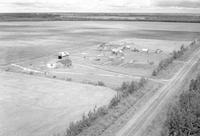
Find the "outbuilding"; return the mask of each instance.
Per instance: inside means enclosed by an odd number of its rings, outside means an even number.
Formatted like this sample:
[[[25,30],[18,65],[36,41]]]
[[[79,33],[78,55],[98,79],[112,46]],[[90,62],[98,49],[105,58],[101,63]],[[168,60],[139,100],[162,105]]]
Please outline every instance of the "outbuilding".
[[[147,53],[149,52],[149,49],[143,49],[140,51]]]
[[[163,52],[161,49],[156,49],[155,53],[159,54]]]
[[[69,55],[69,52],[65,51],[63,52],[59,52],[58,55],[58,59],[62,59],[64,57],[69,57],[70,53]]]

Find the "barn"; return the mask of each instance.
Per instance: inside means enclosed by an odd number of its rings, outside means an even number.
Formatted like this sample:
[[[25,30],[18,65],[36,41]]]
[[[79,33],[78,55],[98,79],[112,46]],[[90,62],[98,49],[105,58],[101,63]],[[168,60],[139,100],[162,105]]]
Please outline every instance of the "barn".
[[[59,52],[58,55],[58,59],[61,59],[65,57],[69,57],[69,52],[65,51],[63,52]]]

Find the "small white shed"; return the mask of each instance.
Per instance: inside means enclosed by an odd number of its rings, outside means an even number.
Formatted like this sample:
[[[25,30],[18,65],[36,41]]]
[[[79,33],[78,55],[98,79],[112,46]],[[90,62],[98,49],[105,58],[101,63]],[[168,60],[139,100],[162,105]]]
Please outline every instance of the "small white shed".
[[[145,48],[140,51],[147,53],[149,52],[149,49]]]

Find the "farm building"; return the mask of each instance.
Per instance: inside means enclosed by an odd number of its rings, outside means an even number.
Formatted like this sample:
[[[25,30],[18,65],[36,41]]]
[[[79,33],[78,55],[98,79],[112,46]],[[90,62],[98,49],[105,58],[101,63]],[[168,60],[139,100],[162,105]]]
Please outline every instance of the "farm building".
[[[155,53],[159,54],[163,52],[161,49],[157,49],[156,48]]]
[[[142,52],[149,53],[149,49],[144,48],[144,49],[141,50]]]
[[[69,57],[69,52],[63,51],[65,52],[59,52],[58,55],[58,59],[61,59],[65,57]]]
[[[123,51],[119,48],[115,48],[117,49],[112,49],[112,54],[117,55],[119,55],[123,56],[124,55]]]
[[[132,48],[128,45],[124,46],[121,48],[124,50],[128,49],[126,50],[130,50]]]

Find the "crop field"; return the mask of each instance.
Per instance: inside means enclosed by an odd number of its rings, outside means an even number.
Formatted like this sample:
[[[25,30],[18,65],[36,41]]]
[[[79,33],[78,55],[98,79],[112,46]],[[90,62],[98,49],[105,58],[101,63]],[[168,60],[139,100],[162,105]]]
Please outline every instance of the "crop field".
[[[108,104],[111,99],[115,94],[115,91],[104,87],[98,87],[94,86],[75,83],[71,82],[61,81],[53,79],[48,79],[37,77],[14,73],[1,73],[0,76],[0,116],[0,135],[12,136],[16,135],[23,136],[31,135],[35,136],[39,136],[50,135],[62,132],[63,133],[70,122],[80,119],[82,117],[83,113],[87,113],[91,110],[96,106],[98,107],[104,105]]]

